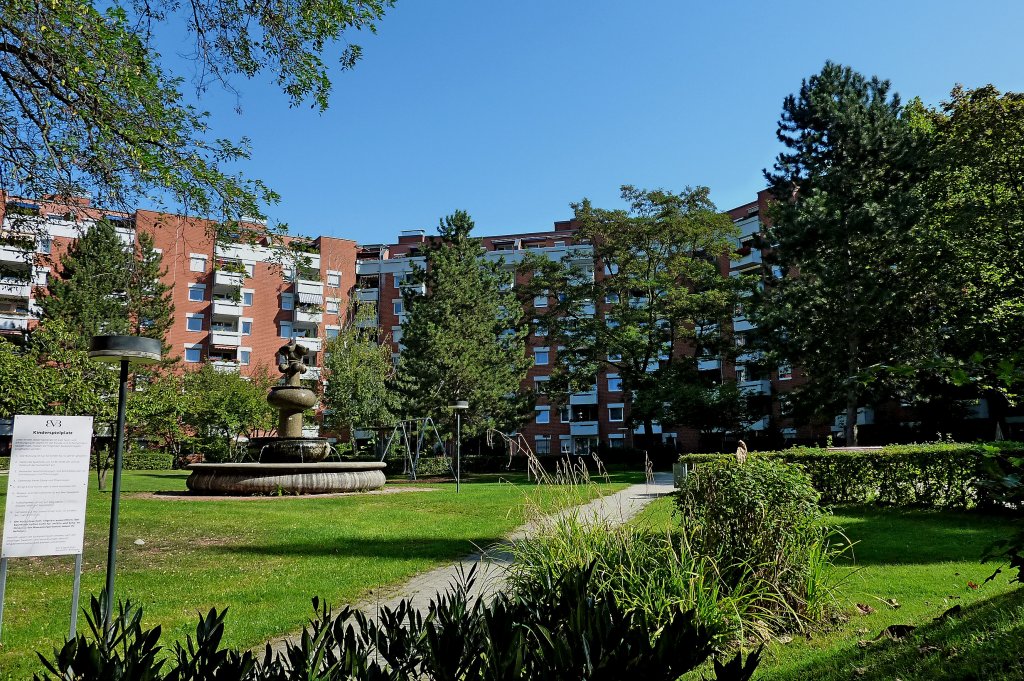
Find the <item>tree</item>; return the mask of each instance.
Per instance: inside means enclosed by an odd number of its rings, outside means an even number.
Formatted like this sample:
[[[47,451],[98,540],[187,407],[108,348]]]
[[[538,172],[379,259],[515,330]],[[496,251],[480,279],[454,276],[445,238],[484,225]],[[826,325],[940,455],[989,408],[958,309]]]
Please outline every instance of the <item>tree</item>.
[[[335,430],[347,430],[351,436],[357,428],[380,426],[390,423],[397,408],[397,401],[391,385],[395,373],[388,338],[378,338],[374,325],[362,323],[373,318],[371,305],[353,305],[346,324],[335,338],[326,343],[324,364],[326,383],[324,395],[325,414],[324,425]]]
[[[278,382],[265,367],[259,367],[247,378],[235,373],[218,371],[211,364],[204,364],[200,369],[188,372],[184,376],[185,398],[188,406],[187,423],[195,434],[195,441],[200,452],[211,460],[239,460],[245,453],[240,448],[239,437],[247,439],[267,433],[276,427],[277,411],[267,403],[269,388]]]
[[[612,210],[594,208],[588,200],[573,205],[581,239],[591,242],[594,253],[582,262],[577,254],[570,254],[561,263],[528,257],[522,267],[535,273],[527,296],[559,292],[541,321],[558,347],[558,358],[549,380],[555,401],[564,400],[568,393],[589,389],[602,367],[618,373],[625,391],[632,391],[631,420],[644,425],[646,437],[651,438],[654,421],[668,422],[671,403],[683,385],[697,381],[695,353],[682,354],[683,348],[717,354],[725,349],[721,326],[731,316],[742,281],[722,276],[718,261],[733,249],[734,227],[731,220],[714,207],[706,187],[688,188],[679,193],[622,186],[622,196],[629,208]],[[686,363],[693,371],[678,370],[678,363]]]
[[[0,185],[24,196],[95,195],[108,205],[127,207],[140,197],[164,198],[200,215],[225,217],[261,216],[265,205],[278,197],[263,184],[231,173],[228,167],[249,157],[248,143],[213,138],[205,114],[184,100],[181,79],[166,71],[154,46],[158,38],[179,29],[187,31],[197,68],[196,89],[201,94],[213,81],[233,91],[232,77],[250,78],[269,71],[294,106],[307,101],[324,111],[332,89],[326,53],[355,30],[373,29],[393,0],[281,0],[266,3],[160,0],[62,0],[54,3],[35,0],[1,0],[0,5]],[[340,51],[339,68],[351,69],[362,54],[358,45],[349,44]]]
[[[525,355],[525,329],[521,307],[510,287],[512,274],[501,260],[487,260],[480,242],[470,236],[474,223],[466,212],[458,211],[442,220],[439,227],[440,239],[430,244],[425,253],[425,268],[415,269],[408,282],[426,285],[422,294],[412,285],[402,292],[407,318],[402,328],[402,352],[396,380],[404,414],[416,416],[442,415],[453,400],[468,400],[470,409],[463,415],[463,433],[469,437],[484,433],[488,428],[507,430],[517,428],[532,405],[530,396],[519,391],[531,363]]]
[[[196,401],[202,402],[202,395],[188,394],[184,374],[172,372],[165,372],[150,376],[146,380],[136,383],[136,389],[129,394],[126,418],[126,426],[132,439],[145,439],[155,443],[163,450],[171,454],[177,462],[183,456],[183,448],[193,436],[192,417],[197,410]]]
[[[40,300],[44,320],[59,319],[64,323],[66,329],[78,337],[80,346],[84,348],[92,336],[100,334],[135,334],[162,339],[174,320],[170,286],[162,282],[162,256],[153,246],[152,238],[144,233],[139,235],[138,256],[121,240],[112,224],[104,220],[92,224],[81,238],[75,241],[61,260],[60,270],[49,286],[48,294]]]
[[[777,135],[785,148],[766,177],[774,198],[765,237],[771,247],[768,258],[778,273],[750,303],[750,316],[767,348],[769,361],[803,367],[810,381],[794,397],[824,416],[846,411],[846,444],[857,443],[857,409],[867,400],[885,398],[894,390],[890,382],[866,379],[872,367],[913,364],[926,350],[930,319],[911,299],[918,293],[909,282],[910,272],[901,251],[921,210],[914,186],[923,178],[920,141],[904,114],[898,95],[890,94],[890,83],[875,77],[868,79],[849,68],[828,62],[820,73],[804,81],[798,94],[785,98]]]

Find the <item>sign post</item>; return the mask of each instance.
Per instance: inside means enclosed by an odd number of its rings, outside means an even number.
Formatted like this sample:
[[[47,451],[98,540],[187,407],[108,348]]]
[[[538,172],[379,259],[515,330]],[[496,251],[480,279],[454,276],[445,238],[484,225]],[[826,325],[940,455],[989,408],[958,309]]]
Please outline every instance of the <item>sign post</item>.
[[[70,631],[70,637],[75,637],[85,523],[92,427],[92,416],[51,416],[15,415],[2,545],[0,549],[0,635],[2,631],[4,598],[8,558],[62,555],[76,556]]]

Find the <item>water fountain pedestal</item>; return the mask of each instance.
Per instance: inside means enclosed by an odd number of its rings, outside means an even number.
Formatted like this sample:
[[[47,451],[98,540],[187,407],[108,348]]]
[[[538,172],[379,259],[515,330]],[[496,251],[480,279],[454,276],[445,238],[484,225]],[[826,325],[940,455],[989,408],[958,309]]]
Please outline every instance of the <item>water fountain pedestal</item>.
[[[386,481],[383,462],[325,462],[331,450],[327,438],[307,438],[302,436],[302,413],[317,403],[316,393],[300,385],[300,377],[308,368],[303,362],[308,350],[293,340],[279,351],[286,359],[277,367],[285,376],[285,384],[272,387],[267,401],[280,412],[276,437],[254,438],[249,441],[248,454],[252,462],[190,465],[191,474],[186,483],[191,491],[204,493],[246,495],[267,494],[318,494],[372,490],[383,486]]]

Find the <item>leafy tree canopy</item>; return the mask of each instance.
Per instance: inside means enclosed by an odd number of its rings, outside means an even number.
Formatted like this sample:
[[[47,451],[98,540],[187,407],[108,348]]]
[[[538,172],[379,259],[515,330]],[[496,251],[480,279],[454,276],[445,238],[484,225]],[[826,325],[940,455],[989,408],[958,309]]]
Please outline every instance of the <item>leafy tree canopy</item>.
[[[235,162],[249,158],[249,142],[217,138],[208,127],[207,114],[188,102],[183,93],[183,78],[167,71],[156,46],[157,38],[184,29],[192,46],[199,94],[212,83],[233,89],[233,80],[270,72],[294,106],[307,102],[323,111],[328,106],[332,60],[341,70],[353,68],[362,53],[358,45],[346,42],[352,31],[373,30],[395,0],[273,0],[269,2],[194,0],[0,0],[0,186],[27,197],[90,195],[106,206],[128,208],[140,197],[164,199],[189,213],[226,219],[260,215],[278,196],[260,181],[245,178],[229,169]]]

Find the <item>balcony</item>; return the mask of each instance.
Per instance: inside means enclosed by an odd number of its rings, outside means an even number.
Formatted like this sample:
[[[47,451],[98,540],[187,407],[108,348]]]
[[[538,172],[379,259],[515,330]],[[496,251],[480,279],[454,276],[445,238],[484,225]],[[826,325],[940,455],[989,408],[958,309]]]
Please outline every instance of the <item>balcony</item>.
[[[362,303],[376,303],[379,299],[379,289],[375,287],[373,288],[365,288],[357,290],[357,300]]]
[[[374,328],[378,326],[378,321],[376,315],[366,318],[360,318],[355,321],[355,328]]]
[[[301,375],[301,380],[320,380],[322,371],[320,367],[307,367],[306,371]]]
[[[216,346],[239,347],[241,344],[241,334],[237,331],[224,331],[212,330],[210,336],[210,340],[211,344]]]
[[[213,302],[213,315],[217,316],[240,317],[243,312],[243,307],[241,303],[230,300],[215,299]]]
[[[771,384],[768,379],[759,380],[742,381],[737,384],[739,389],[747,394],[758,395],[767,395],[771,393]]]
[[[702,357],[697,359],[697,365],[698,371],[703,371],[720,370],[722,366],[721,360],[717,358]]]
[[[295,340],[297,344],[301,345],[311,352],[319,352],[322,348],[322,339],[315,336],[302,336],[294,335],[291,337]]]
[[[323,296],[324,288],[323,282],[303,279],[298,279],[295,283],[295,291],[299,296],[306,295]]]
[[[243,285],[245,276],[243,273],[233,272],[229,272],[217,269],[214,274],[214,285],[220,286],[239,287]]]
[[[573,436],[598,436],[598,423],[595,421],[586,421],[584,422],[576,422],[570,423],[570,434]]]
[[[301,323],[312,323],[317,324],[323,322],[323,312],[316,308],[312,308],[304,310],[296,306],[294,313],[294,321]]]
[[[761,228],[761,224],[759,219],[756,215],[739,221],[735,223],[740,232],[740,238],[741,240],[747,237],[760,232]]]
[[[585,392],[581,392],[570,395],[570,405],[594,405],[598,404],[598,394],[595,386],[592,390]]]
[[[731,262],[731,270],[741,270],[753,267],[762,264],[762,257],[760,249],[751,248],[749,253]]]
[[[662,434],[662,428],[661,424],[656,422],[652,424],[652,434],[657,435]],[[645,435],[645,429],[643,423],[636,426],[633,432],[636,435]]]
[[[15,298],[29,298],[31,294],[31,284],[24,279],[15,277],[0,277],[0,297]]]
[[[9,313],[0,313],[0,333],[12,331],[28,331],[29,316],[27,314]]]
[[[238,361],[232,360],[215,360],[211,362],[211,364],[216,372],[223,373],[234,373],[236,374],[240,372],[240,365]]]
[[[0,243],[0,262],[25,264],[24,263],[30,262],[34,248],[34,244],[27,243],[22,245],[7,243]]]
[[[737,356],[735,360],[737,364],[746,364],[760,362],[763,358],[763,353],[759,351],[748,351]]]
[[[769,425],[769,418],[766,416],[754,422],[747,422],[743,424],[744,430],[753,431],[762,431],[767,429]]]
[[[748,331],[752,330],[757,327],[744,317],[733,317],[733,329],[736,333]]]

